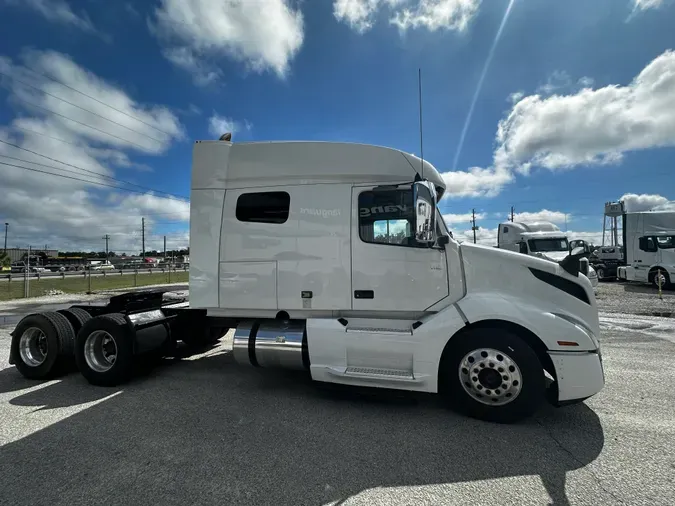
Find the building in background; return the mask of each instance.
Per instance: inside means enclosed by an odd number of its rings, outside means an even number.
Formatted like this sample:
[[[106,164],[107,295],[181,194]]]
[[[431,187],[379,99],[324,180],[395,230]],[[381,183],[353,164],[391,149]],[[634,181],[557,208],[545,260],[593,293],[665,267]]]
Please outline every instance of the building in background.
[[[28,253],[28,248],[7,248],[7,253],[12,263],[22,261]],[[58,256],[58,250],[50,249],[35,249],[31,248],[31,256],[46,256],[47,258],[56,257]]]

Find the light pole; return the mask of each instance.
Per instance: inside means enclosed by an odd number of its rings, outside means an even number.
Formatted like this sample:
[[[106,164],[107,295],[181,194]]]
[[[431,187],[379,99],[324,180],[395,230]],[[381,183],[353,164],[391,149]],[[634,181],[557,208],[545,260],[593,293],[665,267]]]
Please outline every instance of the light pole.
[[[4,247],[4,251],[6,254],[7,247],[7,243],[8,229],[9,223],[6,222],[5,225],[5,232]]]

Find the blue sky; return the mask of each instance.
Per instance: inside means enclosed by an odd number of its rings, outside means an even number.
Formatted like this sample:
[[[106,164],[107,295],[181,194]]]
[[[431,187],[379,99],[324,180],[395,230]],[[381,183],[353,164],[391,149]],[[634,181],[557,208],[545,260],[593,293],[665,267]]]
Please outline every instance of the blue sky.
[[[632,209],[667,207],[675,196],[675,71],[674,0],[609,0],[550,2],[528,0],[246,0],[239,2],[211,0],[147,0],[110,2],[101,0],[0,0],[3,43],[0,53],[0,141],[0,162],[88,180],[84,182],[0,164],[6,188],[0,203],[0,217],[11,223],[10,245],[47,244],[56,248],[100,248],[100,234],[111,233],[113,250],[138,249],[141,217],[145,215],[150,247],[159,247],[165,234],[171,247],[187,244],[188,206],[180,198],[189,196],[191,142],[234,128],[234,140],[313,139],[381,144],[419,154],[417,68],[423,69],[424,154],[445,176],[450,193],[440,206],[461,238],[473,207],[479,216],[480,240],[491,245],[497,225],[513,205],[522,219],[551,219],[578,236],[598,241],[604,202],[625,196]],[[96,185],[91,181],[134,189],[137,193]],[[460,153],[457,147],[465,124],[467,133]],[[469,123],[467,117],[474,94],[477,98]],[[486,68],[485,81],[476,93],[481,72]],[[167,193],[142,194],[148,188]],[[501,37],[494,39],[503,22]]]

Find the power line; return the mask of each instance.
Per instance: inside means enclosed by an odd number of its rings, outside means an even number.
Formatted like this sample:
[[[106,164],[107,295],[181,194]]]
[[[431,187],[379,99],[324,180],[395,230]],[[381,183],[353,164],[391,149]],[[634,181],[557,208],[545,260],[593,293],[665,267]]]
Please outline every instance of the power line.
[[[163,141],[155,138],[147,134],[140,132],[120,123],[95,112],[84,108],[60,97],[54,95],[37,86],[25,82],[13,76],[0,71],[0,75],[13,79],[17,82],[25,86],[28,86],[56,99],[64,102],[72,106],[89,113],[122,127],[135,133],[149,138],[161,144]]]
[[[170,137],[174,135],[165,131],[158,127],[129,114],[87,94],[70,86],[55,78],[46,74],[39,72],[32,68],[26,67],[27,69],[36,74],[46,78],[82,95],[91,99],[103,105],[124,115],[148,126]]]
[[[14,97],[31,106],[41,109],[50,113],[86,127],[122,141],[136,146],[145,151],[147,151],[147,147],[141,145],[135,142],[131,141],[127,139],[105,131],[74,119],[68,117],[62,114],[56,112],[50,109],[33,103],[14,94]]]
[[[59,160],[12,143],[0,139],[0,142],[13,147],[61,164],[86,172],[91,173],[100,177],[106,178],[153,192],[164,194],[170,197],[174,197],[176,200],[187,201],[185,197],[155,189],[143,186],[110,176],[94,171],[80,167],[76,165],[65,162]],[[0,155],[9,158],[13,158],[19,161],[40,165],[68,172],[73,172],[60,168],[12,157],[5,155]]]
[[[96,185],[114,188],[119,190],[131,192],[146,195],[149,193],[131,189],[103,183],[90,181],[79,178],[74,177],[40,170],[28,167],[21,166],[4,162],[0,162],[0,165],[3,165],[22,169],[36,172],[48,175],[50,175],[78,181]],[[154,197],[170,200],[178,200],[168,197],[159,196],[159,195]]]
[[[86,147],[79,144],[62,139],[40,132],[23,127],[13,124],[12,127],[13,128],[21,130],[45,137],[54,140],[77,147],[84,149],[86,149]]]

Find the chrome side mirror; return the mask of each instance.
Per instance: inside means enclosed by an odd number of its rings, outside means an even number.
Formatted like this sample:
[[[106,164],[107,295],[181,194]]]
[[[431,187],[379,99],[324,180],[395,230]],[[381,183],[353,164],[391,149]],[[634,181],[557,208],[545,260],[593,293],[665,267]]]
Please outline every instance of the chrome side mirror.
[[[415,208],[415,218],[414,231],[416,242],[424,244],[432,244],[436,242],[436,224],[435,222],[436,194],[432,184],[427,181],[418,181],[413,184],[413,200]]]

